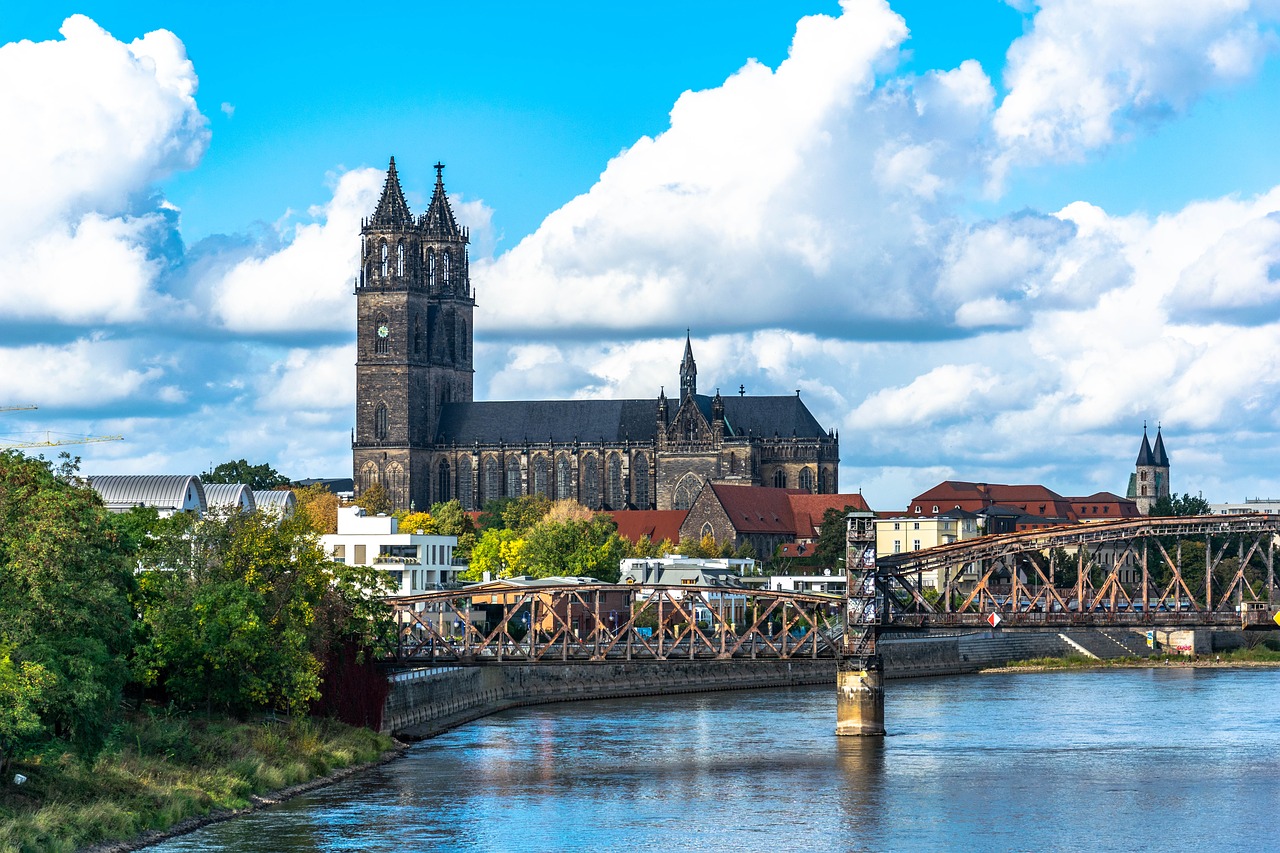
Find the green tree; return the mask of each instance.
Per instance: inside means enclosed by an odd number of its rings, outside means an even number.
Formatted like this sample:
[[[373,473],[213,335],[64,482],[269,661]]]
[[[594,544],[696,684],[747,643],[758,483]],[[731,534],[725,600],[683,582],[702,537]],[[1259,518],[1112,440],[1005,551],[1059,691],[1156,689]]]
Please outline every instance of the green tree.
[[[472,550],[468,570],[460,576],[463,580],[478,581],[483,579],[484,573],[488,572],[491,579],[517,577],[528,573],[528,564],[525,554],[525,541],[516,531],[504,528],[489,528],[481,535]]]
[[[406,533],[415,533],[420,530],[425,535],[436,535],[438,531],[438,524],[429,512],[401,510],[393,514],[398,522],[398,531]]]
[[[337,513],[340,503],[339,498],[322,483],[314,483],[308,486],[292,489],[297,503],[296,513],[306,519],[312,531],[319,535],[332,534],[337,533]]]
[[[551,509],[552,503],[545,495],[536,494],[512,498],[499,498],[486,502],[478,519],[478,527],[482,531],[494,528],[509,529],[522,533],[528,530],[545,517]]]
[[[390,496],[380,482],[375,482],[361,492],[360,496],[355,499],[355,504],[364,509],[367,514],[372,516],[391,513],[393,508]]]
[[[0,637],[0,781],[4,778],[10,760],[22,755],[45,729],[38,710],[44,692],[52,687],[53,678],[41,665],[30,662],[15,663],[12,659],[14,645]]]
[[[133,560],[108,522],[108,516],[95,492],[77,480],[57,477],[49,462],[0,451],[0,625],[12,646],[11,660],[14,665],[35,664],[48,674],[42,681],[36,706],[46,729],[88,751],[95,750],[118,715],[121,693],[128,674],[126,658],[132,644],[132,613],[127,596],[133,587]]]
[[[1182,517],[1187,516],[1206,515],[1210,513],[1209,502],[1201,496],[1193,496],[1187,492],[1180,496],[1175,494],[1158,498],[1148,516],[1165,517],[1177,516]]]
[[[475,527],[470,516],[462,507],[459,501],[455,499],[449,501],[435,504],[431,507],[430,514],[435,521],[437,535],[456,536],[459,543],[453,552],[458,559],[467,560],[476,541]]]
[[[287,486],[290,482],[289,478],[282,475],[267,463],[253,465],[243,459],[223,463],[200,475],[202,482],[217,484],[228,484],[232,483],[245,484],[254,490],[270,490],[280,486]]]
[[[620,562],[627,552],[627,544],[617,533],[616,524],[608,516],[598,515],[589,520],[544,521],[534,526],[527,534],[525,554],[528,564],[528,573],[536,577],[565,576],[590,577],[606,582],[616,582],[619,576]]]
[[[819,568],[843,569],[846,557],[846,524],[845,515],[852,508],[846,507],[842,509],[829,508],[823,512],[818,538],[815,544],[815,564]]]
[[[330,562],[324,556],[307,519],[300,516],[278,523],[273,516],[261,513],[199,520],[184,515],[161,521],[143,553],[148,569],[140,574],[136,603],[143,635],[134,660],[135,675],[144,685],[160,685],[179,704],[238,712],[268,707],[300,715],[319,694],[320,659],[340,637],[355,634],[367,644],[381,634],[375,596],[386,592],[382,572]]]

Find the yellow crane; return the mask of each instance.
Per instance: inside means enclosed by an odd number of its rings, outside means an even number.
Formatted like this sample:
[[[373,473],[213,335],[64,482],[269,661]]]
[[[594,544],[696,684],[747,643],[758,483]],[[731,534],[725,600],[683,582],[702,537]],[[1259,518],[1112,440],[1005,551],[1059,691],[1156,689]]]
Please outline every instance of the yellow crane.
[[[94,443],[101,442],[123,440],[123,436],[118,435],[110,436],[81,436],[67,435],[54,439],[51,431],[45,431],[45,440],[26,441],[20,442],[0,441],[0,449],[18,449]],[[39,407],[33,405],[19,405],[15,406],[0,406],[0,412],[35,410]]]
[[[6,442],[0,445],[1,449],[16,449],[61,446],[123,440],[123,435],[103,436],[68,436],[54,439],[51,432],[47,431],[45,441],[31,441],[14,443]]]

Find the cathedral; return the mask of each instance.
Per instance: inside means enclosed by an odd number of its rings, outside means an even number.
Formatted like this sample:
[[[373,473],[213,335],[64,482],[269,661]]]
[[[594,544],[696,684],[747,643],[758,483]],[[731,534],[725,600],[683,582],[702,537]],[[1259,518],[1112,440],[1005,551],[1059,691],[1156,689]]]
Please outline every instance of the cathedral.
[[[437,163],[434,191],[426,212],[415,217],[406,203],[392,157],[379,203],[361,227],[361,265],[356,281],[357,319],[356,426],[353,438],[353,475],[357,494],[380,482],[397,509],[420,509],[455,498],[469,511],[492,499],[542,493],[553,499],[571,498],[594,510],[687,509],[706,483],[799,489],[814,493],[838,493],[839,435],[821,426],[798,396],[764,396],[699,394],[691,339],[687,335],[679,372],[679,395],[668,399],[664,389],[650,399],[476,402],[473,398],[473,316],[476,303],[469,276],[467,229],[457,225],[443,185],[443,164]]]

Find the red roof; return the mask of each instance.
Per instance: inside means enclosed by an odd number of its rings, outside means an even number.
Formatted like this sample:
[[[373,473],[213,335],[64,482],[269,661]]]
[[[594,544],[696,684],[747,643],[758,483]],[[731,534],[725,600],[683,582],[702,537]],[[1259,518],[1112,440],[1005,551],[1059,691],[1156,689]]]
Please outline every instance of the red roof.
[[[795,535],[798,540],[815,540],[824,514],[827,509],[835,509],[843,512],[847,509],[869,511],[869,507],[861,494],[818,494],[804,493],[789,495],[795,526]]]
[[[938,506],[938,512],[944,512],[957,508],[972,512],[976,512],[996,504],[1016,507],[1028,513],[1049,518],[1072,518],[1070,500],[1039,484],[1014,485],[977,483],[958,481],[945,481],[914,498],[906,510],[909,515],[934,515],[933,507]],[[918,505],[920,512],[914,511]]]
[[[1084,521],[1104,520],[1119,518],[1135,518],[1141,515],[1134,500],[1103,491],[1086,497],[1070,497],[1066,499],[1070,504],[1073,519]]]
[[[687,514],[687,510],[632,510],[602,513],[610,516],[618,526],[618,532],[620,536],[633,542],[638,542],[642,536],[647,536],[651,542],[660,542],[667,539],[676,544],[680,539],[680,528]]]
[[[789,497],[794,496],[809,495],[808,491],[763,487],[711,484],[710,488],[724,509],[734,529],[741,533],[768,533],[793,534],[795,530],[793,513]]]

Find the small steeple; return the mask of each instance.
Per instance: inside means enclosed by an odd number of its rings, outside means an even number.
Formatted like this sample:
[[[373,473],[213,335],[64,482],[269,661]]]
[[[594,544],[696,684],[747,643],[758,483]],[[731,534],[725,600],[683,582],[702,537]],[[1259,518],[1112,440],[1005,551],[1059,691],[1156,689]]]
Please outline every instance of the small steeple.
[[[1152,452],[1154,460],[1153,464],[1159,467],[1168,468],[1170,464],[1168,456],[1165,449],[1161,433],[1161,426],[1158,424],[1156,441]]]
[[[683,357],[680,367],[681,391],[681,400],[696,394],[696,365],[692,354],[690,330],[686,329],[686,343]]]
[[[368,224],[379,226],[407,226],[412,224],[412,216],[404,197],[398,177],[394,157],[391,157],[381,197]]]
[[[462,235],[449,204],[443,181],[442,174],[444,167],[444,163],[438,162],[434,166],[437,176],[433,195],[427,210],[422,219],[423,227],[430,233],[437,235],[456,238]]]
[[[1140,467],[1154,465],[1152,449],[1148,439],[1146,423],[1144,421],[1144,429],[1142,442],[1139,454],[1137,458],[1136,465]]]

